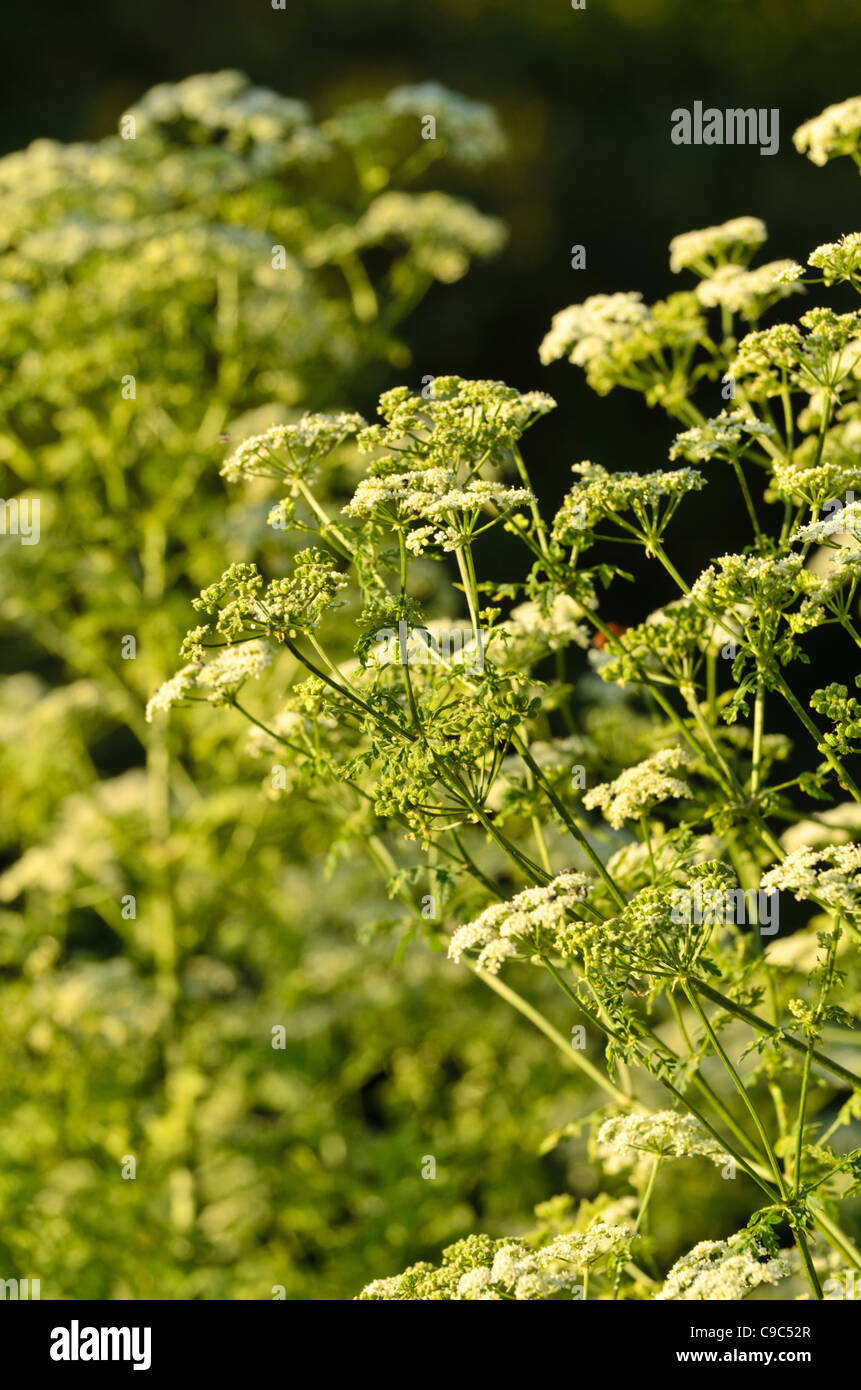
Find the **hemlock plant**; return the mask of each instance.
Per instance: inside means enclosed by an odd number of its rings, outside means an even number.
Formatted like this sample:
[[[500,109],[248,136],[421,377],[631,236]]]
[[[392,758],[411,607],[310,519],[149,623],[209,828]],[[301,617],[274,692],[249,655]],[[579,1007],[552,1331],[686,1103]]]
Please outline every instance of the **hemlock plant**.
[[[317,415],[246,438],[222,469],[230,479],[273,480],[271,523],[308,540],[274,579],[250,563],[234,564],[194,602],[201,619],[182,647],[186,665],[150,702],[149,716],[177,702],[227,704],[252,723],[272,787],[312,786],[342,809],[342,833],[367,853],[405,909],[406,936],[438,943],[506,999],[584,1072],[597,1102],[547,1138],[546,1151],[586,1128],[605,1188],[595,1203],[545,1203],[535,1228],[512,1240],[475,1235],[446,1249],[442,1262],[369,1282],[362,1299],[741,1298],[762,1283],[819,1300],[861,1259],[852,1238],[852,1201],[861,1191],[861,1151],[845,1141],[861,1111],[851,1033],[861,901],[861,791],[853,771],[861,707],[843,684],[825,684],[806,702],[793,681],[810,632],[827,627],[835,640],[856,648],[861,536],[853,494],[861,488],[861,311],[837,312],[800,295],[812,286],[861,285],[861,232],[815,249],[806,268],[785,259],[750,268],[767,234],[759,219],[746,217],[675,238],[670,265],[689,285],[653,306],[634,293],[598,295],[558,313],[540,351],[544,362],[567,356],[601,395],[623,385],[663,408],[678,427],[667,468],[625,473],[582,462],[556,516],[545,516],[522,450],[523,437],[555,404],[542,392],[521,393],[497,381],[439,377],[419,395],[400,387],[380,397],[380,423]],[[744,1182],[750,1218],[743,1230],[716,1230],[668,1268],[656,1261],[648,1216],[664,1167],[674,1163],[712,1163],[716,1181]],[[734,473],[749,531],[734,554],[714,554],[691,584],[672,562],[672,519],[720,468]],[[630,545],[670,576],[678,597],[628,631],[602,616],[603,592],[621,582]],[[816,163],[846,152],[861,164],[861,101],[828,110],[795,136]],[[641,746],[635,765],[612,768],[578,691],[629,719]],[[530,1002],[527,966],[552,977],[589,1047],[572,1046]],[[759,912],[762,892],[804,901],[815,914],[803,929],[776,937]],[[336,473],[351,439],[366,459],[366,474],[339,506],[322,505],[318,488]],[[485,536],[503,530],[519,544],[523,560],[504,584],[482,577]],[[789,709],[807,765],[794,775],[784,768],[790,741],[769,729],[770,712]],[[432,612],[422,600],[429,563],[446,560],[457,568],[448,605],[434,590]],[[591,559],[596,541],[624,543],[618,567]],[[766,311],[800,305],[799,318],[762,326]],[[353,623],[352,651],[344,643],[344,613]],[[707,408],[723,386],[724,409]]]

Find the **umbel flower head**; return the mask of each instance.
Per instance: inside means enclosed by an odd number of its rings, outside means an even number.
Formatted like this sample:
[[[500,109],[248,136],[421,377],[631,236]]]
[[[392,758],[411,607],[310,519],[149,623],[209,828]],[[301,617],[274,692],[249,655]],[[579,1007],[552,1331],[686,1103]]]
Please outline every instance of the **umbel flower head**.
[[[773,426],[740,409],[730,411],[723,410],[719,416],[709,419],[701,426],[694,427],[678,434],[670,450],[670,459],[684,457],[694,461],[707,461],[713,458],[733,459],[743,453],[757,438],[776,435],[776,431]]]
[[[820,509],[828,502],[861,484],[861,465],[853,459],[848,462],[842,460],[828,461],[820,464],[794,461],[788,462],[780,459],[775,462],[771,486],[779,496],[796,501],[804,501],[813,509]]]
[[[231,151],[242,152],[252,149],[261,173],[287,166],[299,157],[306,161],[312,152],[317,160],[328,158],[332,150],[322,134],[310,126],[308,109],[304,103],[252,85],[244,73],[232,69],[215,73],[195,75],[176,84],[161,84],[151,89],[130,109],[137,123],[137,135],[176,138],[181,131],[189,145],[221,144]]]
[[[692,1115],[669,1110],[649,1113],[632,1113],[611,1117],[602,1123],[596,1136],[597,1154],[603,1158],[616,1154],[623,1155],[631,1151],[651,1153],[666,1158],[705,1156],[721,1167],[730,1157]]]
[[[342,510],[352,517],[376,517],[388,521],[419,520],[452,525],[456,517],[475,516],[488,506],[504,513],[535,498],[530,489],[508,487],[501,483],[485,480],[472,480],[461,486],[457,482],[455,473],[439,467],[367,478],[360,481],[352,499]],[[432,537],[443,545],[448,537],[443,530]]]
[[[468,165],[492,160],[504,154],[507,144],[494,110],[484,103],[467,98],[434,81],[400,86],[390,92],[385,101],[386,110],[398,119],[408,114],[422,121],[429,113],[436,121],[436,138],[444,142],[448,156],[456,162]]]
[[[702,1241],[675,1263],[656,1297],[658,1301],[740,1300],[751,1290],[764,1284],[775,1285],[791,1273],[790,1261],[784,1255],[768,1256],[765,1250],[751,1242],[749,1233],[743,1232],[725,1241]]]
[[[763,330],[757,330],[745,336],[739,345],[738,352],[728,368],[728,374],[744,385],[745,393],[750,399],[758,400],[779,395],[789,381],[794,379],[797,363],[801,354],[801,333],[796,324],[777,324]]]
[[[145,714],[147,722],[152,722],[155,712],[167,712],[175,705],[182,702],[195,687],[197,675],[200,669],[200,664],[196,662],[182,667],[174,676],[164,683],[148,701]]]
[[[861,501],[853,500],[830,512],[828,517],[808,524],[798,529],[789,539],[794,542],[832,544],[836,544],[839,537],[845,536],[855,541],[861,541]]]
[[[460,464],[472,469],[488,464],[499,466],[508,463],[513,445],[532,424],[555,407],[553,397],[538,391],[522,393],[504,383],[490,380],[466,380],[456,376],[439,376],[428,383],[425,394],[413,394],[408,387],[398,387],[381,395],[378,410],[385,423],[370,426],[359,435],[359,448],[368,452],[384,451],[383,458],[375,458],[370,472],[400,471],[404,468],[442,467],[454,470]]]
[[[583,798],[583,804],[588,809],[600,808],[612,827],[619,830],[627,820],[636,820],[662,801],[692,796],[691,788],[684,780],[670,774],[689,763],[688,755],[680,748],[669,748],[660,750],[635,766],[625,770],[613,782],[601,784],[587,791]]]
[[[705,337],[706,323],[696,296],[690,293],[675,294],[650,306],[644,305],[638,292],[591,296],[581,304],[571,305],[554,315],[550,329],[540,346],[539,355],[545,365],[564,357],[585,369],[588,383],[599,395],[606,395],[617,385],[645,391],[649,403],[671,399],[675,391],[684,392],[684,383],[679,375],[669,384],[657,364],[662,353],[674,357],[677,353],[692,350]]]
[[[494,904],[487,908],[473,921],[456,929],[451,938],[448,950],[449,958],[458,963],[464,952],[478,950],[477,968],[496,975],[505,960],[517,956],[528,957],[545,948],[559,949],[566,936],[569,917],[588,894],[592,883],[585,874],[570,872],[558,876],[548,886],[525,889],[509,901]]]
[[[825,243],[815,248],[807,259],[809,265],[822,271],[824,284],[831,285],[843,279],[855,283],[861,270],[861,231],[842,236],[837,243]]]
[[[800,324],[777,324],[767,329],[754,331],[743,338],[728,373],[744,387],[745,396],[754,401],[780,394],[788,386],[813,396],[825,388],[832,392],[849,379],[857,361],[857,350],[853,344],[861,335],[861,314],[857,311],[840,315],[822,307],[812,309],[800,317]]]
[[[624,648],[610,654],[600,667],[601,680],[625,684],[637,683],[646,672],[651,680],[678,685],[690,678],[690,665],[713,639],[715,625],[689,597],[673,601],[651,614],[640,624],[627,630],[624,636]]]
[[[444,157],[463,165],[473,165],[496,159],[506,152],[507,143],[493,108],[455,92],[435,81],[395,87],[382,101],[362,100],[341,109],[323,126],[324,133],[337,144],[351,150],[367,187],[379,187],[397,160],[412,148],[421,145],[421,154],[426,162]],[[421,142],[422,124],[429,115],[435,120],[435,138]]]
[[[209,615],[210,621],[188,633],[181,652],[200,660],[204,653],[203,637],[214,632],[232,644],[250,636],[268,637],[277,642],[314,630],[328,611],[337,604],[339,594],[348,582],[330,555],[316,547],[309,547],[294,555],[292,576],[276,579],[267,585],[255,565],[233,564],[216,582],[205,589],[193,603],[196,609]]]
[[[357,434],[366,424],[359,414],[340,413],[335,415],[308,414],[296,423],[275,425],[261,434],[245,439],[225,461],[220,471],[232,483],[244,477],[263,477],[283,479],[307,479],[313,476],[320,463],[348,438]]]
[[[589,297],[581,304],[572,305],[556,313],[539,349],[540,361],[546,365],[566,356],[574,365],[587,366],[594,358],[604,355],[608,349],[621,344],[633,337],[636,331],[648,325],[651,315],[639,292],[618,292],[610,295],[602,294]]]
[[[759,218],[744,216],[729,220],[725,223],[677,235],[670,243],[670,270],[676,274],[683,269],[691,269],[704,278],[711,276],[720,265],[729,264],[746,266],[753,254],[767,239],[767,227]]]
[[[414,395],[405,386],[387,392],[380,398],[379,411],[385,423],[365,428],[358,437],[360,450],[374,453],[368,476],[359,483],[350,502],[342,509],[348,516],[374,519],[407,532],[406,545],[417,556],[432,546],[455,551],[478,530],[503,520],[512,510],[535,500],[530,488],[506,486],[494,474],[509,461],[519,436],[556,404],[541,392],[521,393],[503,383],[491,381],[466,381],[456,377],[440,377],[431,382],[426,394]],[[490,478],[480,475],[484,468],[494,471]]]
[[[580,476],[580,480],[566,496],[553,523],[553,537],[561,543],[576,543],[578,535],[602,519],[618,520],[620,514],[632,513],[650,538],[661,533],[685,496],[705,486],[703,474],[691,468],[640,473],[625,471],[611,473],[599,465],[586,461],[572,466],[572,471]]]
[[[536,1249],[522,1241],[473,1235],[443,1250],[443,1263],[438,1269],[428,1263],[417,1264],[395,1277],[372,1281],[358,1296],[359,1300],[482,1301],[531,1301],[567,1297],[581,1284],[584,1272],[628,1253],[636,1236],[630,1227],[609,1222],[598,1216],[584,1230],[560,1234]]]
[[[779,558],[761,556],[730,554],[722,556],[699,575],[691,589],[692,597],[712,611],[723,612],[736,609],[742,605],[752,605],[758,612],[769,611],[781,613],[814,581],[805,571],[802,557],[793,553]]]
[[[166,712],[191,696],[193,691],[202,691],[211,705],[221,705],[231,702],[248,679],[257,679],[272,662],[273,652],[267,644],[257,639],[226,647],[207,663],[196,662],[185,666],[160,688],[146,706],[146,720],[151,723],[155,711]]]
[[[796,129],[793,138],[794,145],[800,153],[805,153],[815,165],[824,166],[830,159],[842,155],[855,156],[861,146],[861,97],[852,97],[842,102],[831,105]]]
[[[708,278],[698,283],[695,293],[705,307],[722,307],[750,321],[757,321],[767,309],[783,298],[803,288],[794,282],[803,271],[794,261],[780,260],[747,270],[735,265],[722,265]]]
[[[822,624],[828,614],[840,614],[850,601],[861,578],[861,548],[850,544],[828,549],[824,552],[828,557],[827,569],[815,575],[805,570],[806,594],[798,610],[788,615],[787,626],[792,633],[802,633]],[[821,692],[816,692],[810,703],[816,708],[815,697]],[[831,742],[830,736],[826,735],[825,742]]]
[[[391,242],[408,247],[416,267],[431,277],[445,283],[454,283],[466,273],[472,257],[490,258],[500,251],[505,241],[505,229],[497,219],[481,213],[469,202],[441,192],[407,193],[391,190],[380,194],[365,212],[356,227],[355,245],[359,247],[381,246]]]
[[[857,914],[861,905],[861,844],[838,844],[817,847],[802,846],[792,851],[781,863],[764,873],[760,887],[767,892],[789,891],[799,900],[815,898],[836,913]]]

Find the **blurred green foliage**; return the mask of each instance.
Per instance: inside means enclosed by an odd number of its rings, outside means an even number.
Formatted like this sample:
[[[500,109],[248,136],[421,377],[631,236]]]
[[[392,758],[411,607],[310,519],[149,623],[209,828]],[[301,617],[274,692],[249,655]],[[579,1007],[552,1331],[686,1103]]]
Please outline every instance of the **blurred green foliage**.
[[[2,495],[39,499],[42,539],[33,547],[5,538],[2,588],[5,677],[0,688],[3,727],[2,918],[2,1269],[36,1271],[46,1297],[269,1297],[277,1284],[291,1297],[350,1294],[389,1253],[469,1228],[477,1192],[489,1211],[514,1206],[519,1190],[539,1192],[528,1142],[519,1157],[514,1113],[498,1096],[495,1063],[508,1023],[475,1007],[475,986],[444,1037],[432,1025],[445,1008],[440,966],[422,957],[393,972],[390,943],[359,948],[355,929],[387,911],[363,866],[343,865],[325,886],[326,814],[297,795],[278,805],[266,799],[228,717],[193,722],[173,737],[143,722],[143,702],[174,664],[190,591],[237,550],[277,566],[260,499],[227,498],[216,467],[226,445],[253,422],[344,399],[366,362],[401,359],[396,326],[437,275],[451,282],[502,241],[498,223],[438,192],[405,193],[402,163],[414,153],[474,161],[500,145],[491,113],[437,91],[451,130],[428,149],[418,142],[418,120],[382,104],[347,111],[320,129],[305,108],[225,73],[150,92],[133,110],[136,137],[74,147],[42,142],[0,163],[6,217],[0,270]],[[481,1159],[474,1110],[497,1115],[500,1158]],[[433,1146],[444,1173],[434,1190],[418,1179],[420,1155]],[[537,1044],[519,1079],[546,1064]],[[446,222],[443,234],[425,214],[427,197]],[[286,1027],[286,1049],[271,1047],[275,1025]]]

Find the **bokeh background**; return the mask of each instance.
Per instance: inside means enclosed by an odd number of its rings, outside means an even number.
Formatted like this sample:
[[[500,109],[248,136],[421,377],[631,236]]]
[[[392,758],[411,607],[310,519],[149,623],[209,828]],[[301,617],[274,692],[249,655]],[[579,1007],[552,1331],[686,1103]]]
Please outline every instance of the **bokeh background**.
[[[566,1189],[590,1197],[597,1183],[582,1143],[538,1155],[543,1134],[589,1107],[556,1053],[475,981],[417,943],[401,955],[381,925],[396,914],[370,873],[349,854],[323,877],[330,830],[324,813],[296,796],[260,811],[258,777],[223,736],[213,812],[196,827],[211,846],[183,909],[196,924],[183,956],[180,1006],[167,1036],[145,955],[87,901],[86,873],[43,892],[34,874],[5,894],[0,979],[10,1043],[2,1069],[0,1276],[42,1277],[43,1297],[267,1298],[276,1283],[292,1298],[341,1298],[476,1228],[499,1233],[523,1227],[532,1205]],[[311,103],[316,118],[400,84],[434,80],[495,107],[511,146],[506,157],[480,170],[450,168],[433,179],[506,223],[507,247],[454,285],[436,284],[400,331],[410,354],[396,367],[381,357],[361,363],[337,404],[370,415],[381,388],[445,372],[551,391],[561,406],[529,439],[529,457],[549,506],[567,489],[570,463],[589,457],[610,467],[661,467],[673,428],[632,396],[597,400],[570,366],[540,367],[536,349],[555,310],[595,292],[640,289],[651,300],[681,286],[668,270],[667,243],[675,233],[747,213],[764,218],[770,230],[769,255],[804,260],[810,247],[857,227],[858,186],[844,160],[818,171],[794,152],[790,133],[802,120],[859,89],[861,23],[844,0],[590,0],[582,12],[559,0],[427,0],[413,7],[382,0],[309,0],[275,12],[267,1],[141,5],[52,1],[7,12],[0,153],[21,149],[34,139],[96,140],[116,130],[117,117],[154,84],[234,67],[257,83]],[[147,759],[141,743],[98,720],[81,692],[62,706],[44,702],[73,681],[74,660],[46,650],[5,620],[3,672],[26,671],[31,685],[3,685],[5,808],[0,867],[8,873],[53,830],[94,841],[123,832],[116,862],[133,861],[139,835],[136,775]],[[707,105],[780,108],[781,151],[771,159],[750,148],[676,148],[669,140],[669,112],[700,99]],[[675,1173],[657,1203],[667,1254],[745,1218],[745,1192]],[[735,499],[718,484],[689,505],[671,540],[681,570],[697,572],[705,552],[734,548]],[[630,624],[671,595],[650,569],[628,590],[614,590],[615,620]],[[195,579],[215,577],[228,535],[208,536]],[[267,1055],[254,1026],[286,1022],[288,1051]],[[160,638],[167,653],[182,629],[183,594]],[[217,876],[226,846],[237,858],[229,896]],[[142,1156],[134,1184],[118,1178],[124,1152]],[[420,1180],[422,1155],[436,1155],[439,1178]],[[571,270],[573,243],[586,246],[587,269]],[[570,1025],[555,999],[547,1008],[564,1033]],[[506,573],[503,546],[486,563]]]

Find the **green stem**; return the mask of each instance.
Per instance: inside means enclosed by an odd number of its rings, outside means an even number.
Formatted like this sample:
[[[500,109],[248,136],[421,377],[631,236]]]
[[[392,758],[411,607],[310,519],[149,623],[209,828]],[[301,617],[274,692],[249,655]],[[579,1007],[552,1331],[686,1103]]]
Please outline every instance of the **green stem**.
[[[543,788],[557,813],[602,879],[619,907],[625,909],[626,899],[607,870],[603,862],[579,826],[567,810],[545,777],[540,767],[535,761],[525,743],[517,737],[513,737],[512,743],[522,759]]]
[[[654,885],[657,879],[657,872],[653,852],[647,815],[644,812],[640,817],[640,824],[647,853],[650,867],[652,883]]]
[[[571,1047],[564,1037],[544,1016],[519,994],[496,976],[477,969],[472,961],[467,961],[468,966],[480,980],[509,1003],[548,1037],[565,1056],[567,1060],[585,1074],[617,1103],[629,1105],[629,1098],[607,1077],[577,1050]]]
[[[724,1049],[705,1012],[702,1008],[695,992],[688,983],[684,983],[682,987],[691,1006],[701,1023],[710,1041],[715,1052],[723,1064],[733,1084],[749,1113],[758,1134],[781,1196],[785,1195],[782,1173],[767,1133],[757,1110],[753,1104],[745,1086]]]
[[[750,797],[756,797],[759,792],[763,736],[764,732],[764,704],[765,694],[763,681],[759,679],[757,683],[754,711],[751,776],[750,781]]]
[[[475,582],[474,567],[471,571],[471,553],[467,545],[456,549],[455,554],[468,607],[474,642],[477,648],[478,642],[478,629],[477,596],[474,586]]]
[[[817,748],[823,754],[836,773],[842,786],[849,791],[855,800],[861,803],[861,790],[847,771],[840,760],[824,742],[823,737],[818,728],[797,699],[780,671],[775,671],[771,677],[783,697],[814,740]]]
[[[733,467],[751,520],[758,545],[762,548],[764,544],[764,538],[756,514],[747,482],[741,465],[738,459],[732,459]]]
[[[699,993],[746,1022],[759,1032],[764,1034],[773,1032],[773,1026],[750,1010],[729,998],[703,980],[692,979],[691,983]],[[821,1052],[814,1050],[812,1054],[813,1060],[816,1064],[847,1082],[855,1089],[861,1089],[861,1077]],[[783,1043],[798,1054],[805,1055],[807,1048],[805,1044],[787,1034],[783,1034]]]

